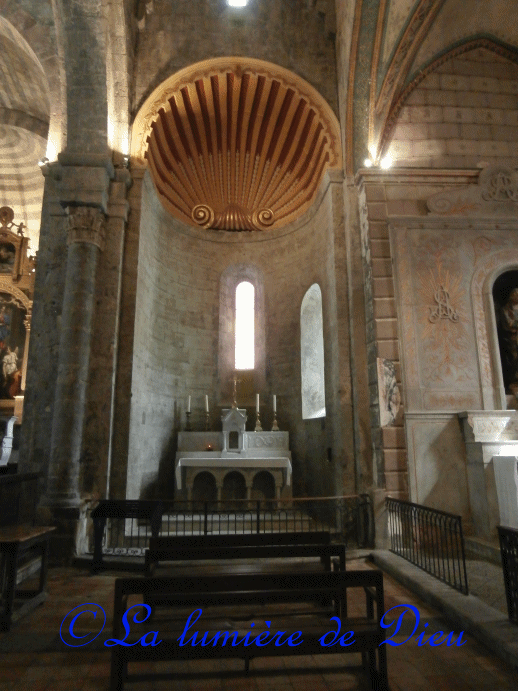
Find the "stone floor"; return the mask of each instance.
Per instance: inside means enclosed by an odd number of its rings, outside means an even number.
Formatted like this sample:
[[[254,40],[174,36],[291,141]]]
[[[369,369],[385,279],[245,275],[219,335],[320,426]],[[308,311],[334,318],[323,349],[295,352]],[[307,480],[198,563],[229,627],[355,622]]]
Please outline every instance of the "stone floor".
[[[105,609],[108,617],[106,631],[110,629],[114,579],[118,574],[109,572],[91,577],[86,570],[61,568],[49,570],[49,600],[15,625],[9,633],[0,634],[0,691],[103,691],[108,689],[109,665],[109,651],[100,644],[75,648],[67,648],[59,637],[60,624],[70,610],[86,602],[97,603]],[[418,608],[421,618],[419,630],[408,642],[387,648],[390,691],[479,691],[491,689],[518,689],[518,674],[471,638],[464,635],[466,643],[460,647],[418,645],[416,639],[427,623],[426,632],[450,632],[452,628],[435,610],[424,604],[390,577],[385,576],[385,609],[401,604],[412,604]],[[136,682],[125,686],[128,691],[146,691],[172,689],[195,691],[306,691],[365,689],[365,681],[355,655],[329,655],[307,658],[292,657],[253,660],[249,676],[242,673],[242,661],[183,663],[177,665],[179,676],[175,681]],[[396,642],[403,642],[413,630],[413,621],[407,620]],[[348,563],[348,568],[371,568],[366,562]],[[359,667],[351,670],[348,666],[352,662]]]
[[[469,590],[471,594],[479,598],[490,606],[491,606],[507,615],[507,607],[502,569],[501,565],[497,565],[481,559],[466,559],[466,565],[468,578]]]

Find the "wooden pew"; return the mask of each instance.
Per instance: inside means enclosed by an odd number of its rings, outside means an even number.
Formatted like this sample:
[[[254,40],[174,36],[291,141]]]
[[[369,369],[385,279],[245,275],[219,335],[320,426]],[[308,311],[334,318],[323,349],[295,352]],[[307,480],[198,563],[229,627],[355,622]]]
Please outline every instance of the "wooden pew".
[[[308,544],[331,544],[331,537],[329,531],[315,531],[309,532],[250,533],[236,534],[215,534],[180,536],[170,536],[152,537],[149,546],[153,549],[186,548],[198,549],[202,548],[256,546],[277,545]]]
[[[115,585],[113,629],[113,639],[121,640],[121,623],[131,595],[147,596],[161,591],[171,606],[182,608],[175,619],[160,623],[155,620],[152,629],[158,631],[154,645],[149,645],[151,628],[133,623],[123,642],[136,645],[111,645],[111,691],[123,691],[124,681],[135,681],[158,676],[156,672],[144,674],[128,670],[128,663],[200,659],[243,658],[247,669],[250,659],[283,655],[301,655],[361,653],[372,691],[388,691],[387,667],[385,645],[380,645],[385,639],[385,631],[379,624],[384,612],[383,575],[378,569],[343,572],[201,576],[191,580],[184,577],[116,579]],[[266,601],[270,608],[263,624],[254,613],[253,620],[245,621],[240,617],[238,626],[231,628],[227,637],[220,629],[228,629],[228,624],[210,621],[210,607],[225,604],[236,606]],[[272,602],[286,609],[286,604],[309,599],[333,600],[336,604],[335,613],[341,620],[340,634],[332,639],[338,628],[337,622],[330,620],[330,613],[317,610],[311,615],[284,617],[278,620],[272,614]],[[361,589],[365,596],[365,612],[360,616],[344,618],[347,589]],[[281,644],[243,646],[243,637],[248,634],[274,633],[284,631],[283,637],[275,639]],[[203,611],[195,626],[186,626],[193,607]],[[293,640],[293,645],[286,644],[287,636],[299,631],[302,635]],[[175,677],[174,670],[158,675],[169,680]],[[192,637],[195,631],[199,632],[196,645],[192,646]],[[337,641],[334,645],[323,646],[321,638],[327,634],[323,642]],[[147,646],[138,642],[147,632]],[[136,610],[139,623],[147,619]],[[199,640],[207,630],[204,646]],[[338,642],[343,635],[344,646]],[[129,622],[135,621],[129,613]],[[350,636],[345,632],[355,632]]]
[[[339,570],[346,571],[346,555],[345,544],[310,544],[306,545],[298,544],[250,546],[225,546],[198,548],[168,547],[157,548],[157,544],[167,544],[163,538],[150,539],[150,546],[145,555],[146,574],[151,575],[159,563],[168,562],[214,560],[249,560],[250,564],[232,565],[231,572],[235,573],[245,570],[258,572],[272,570],[272,565],[270,561],[266,565],[258,563],[257,559],[269,559],[318,558],[326,571],[331,571],[331,560],[337,557]],[[295,569],[294,565],[289,563],[277,565],[277,570],[289,571]],[[303,564],[315,570],[315,564]],[[220,571],[220,564],[216,568]],[[296,568],[302,567],[299,563]]]

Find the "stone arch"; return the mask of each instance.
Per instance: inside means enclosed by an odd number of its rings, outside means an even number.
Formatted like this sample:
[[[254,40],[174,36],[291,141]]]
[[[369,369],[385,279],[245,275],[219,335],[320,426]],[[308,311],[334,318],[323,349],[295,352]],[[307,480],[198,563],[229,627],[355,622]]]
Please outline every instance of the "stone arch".
[[[265,470],[257,472],[252,480],[251,498],[255,500],[273,500],[275,497],[275,489],[276,485],[275,480],[271,472]]]
[[[24,222],[33,250],[38,248],[44,182],[38,162],[46,153],[51,107],[48,79],[38,57],[18,30],[4,18],[0,17],[0,139],[2,143],[0,150],[0,206],[8,206],[13,209],[17,222]]]
[[[222,486],[221,497],[223,501],[227,501],[242,500],[246,499],[246,481],[244,476],[240,471],[233,470],[226,474],[223,480]]]
[[[478,49],[490,52],[511,63],[518,64],[518,54],[512,46],[485,36],[476,36],[465,40],[438,53],[416,72],[409,76],[409,81],[397,94],[380,131],[375,158],[380,159],[388,153],[403,166],[417,164],[413,159],[422,158],[421,165],[426,167],[430,166],[429,159],[442,158],[438,165],[447,167],[447,157],[469,155],[462,152],[470,150],[462,147],[458,148],[448,142],[456,136],[447,130],[460,124],[461,120],[456,121],[453,112],[461,107],[457,102],[429,100],[427,95],[423,101],[423,95],[433,93],[434,87],[424,84],[425,80],[438,70],[442,71],[445,64],[456,59],[464,61],[468,59],[467,54]],[[409,115],[402,110],[423,103],[422,109],[433,109],[433,104],[444,104],[449,112],[444,118],[434,119],[433,111],[424,120],[411,118],[414,131],[411,140],[419,142],[420,157],[409,153],[406,137],[399,134],[404,128]],[[475,154],[481,156],[501,157],[505,155],[495,143],[495,153]],[[475,167],[474,161],[469,161],[462,165],[458,163],[452,167]],[[428,136],[420,130],[428,126],[435,131]],[[477,140],[463,137],[464,143],[472,141],[474,147]],[[420,98],[421,100],[413,102],[413,98]],[[516,78],[513,74],[509,79]],[[500,109],[496,104],[495,109]],[[487,136],[481,136],[485,140]]]
[[[203,471],[198,473],[197,473],[193,480],[192,491],[192,500],[195,506],[202,502],[208,502],[213,505],[217,500],[217,489],[216,480],[213,474],[208,471]]]
[[[27,8],[18,5],[8,4],[2,8],[2,18],[13,27],[28,47],[31,53],[45,75],[50,104],[49,119],[45,124],[45,137],[47,137],[47,157],[53,160],[65,145],[66,137],[66,80],[64,62],[64,51],[62,35],[62,13],[59,7],[61,0],[56,0],[55,5],[52,26],[48,26],[48,19],[43,16],[29,14]],[[38,134],[42,137],[42,123],[25,120],[23,124],[38,128]],[[31,9],[37,13],[38,3],[33,3]]]
[[[132,68],[128,50],[131,40],[129,29],[129,18],[127,14],[130,10],[128,5],[124,4],[121,22],[121,10],[117,3],[109,3],[108,8],[108,30],[106,36],[107,44],[106,48],[108,117],[108,144],[113,153],[113,160],[115,165],[123,165],[125,156],[129,155],[130,135],[130,83]]]
[[[471,295],[477,346],[483,407],[490,410],[506,408],[506,400],[500,363],[499,348],[495,313],[493,301],[493,286],[497,277],[510,270],[518,269],[518,250],[509,248],[490,255],[482,260],[476,265],[471,284]]]
[[[227,57],[203,61],[184,69],[165,80],[144,102],[132,125],[131,164],[148,165],[161,203],[172,215],[188,225],[225,230],[263,230],[285,226],[299,217],[312,206],[325,171],[341,166],[340,128],[336,117],[328,104],[314,88],[292,72],[274,64],[250,58]]]

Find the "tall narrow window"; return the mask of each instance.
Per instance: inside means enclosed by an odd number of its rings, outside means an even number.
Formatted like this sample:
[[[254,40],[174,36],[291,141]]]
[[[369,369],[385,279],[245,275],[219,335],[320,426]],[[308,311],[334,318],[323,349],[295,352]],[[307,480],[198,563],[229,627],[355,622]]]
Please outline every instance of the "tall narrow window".
[[[254,288],[251,282],[244,281],[239,283],[236,289],[235,332],[235,368],[239,370],[249,370],[254,369],[255,363],[255,314],[254,305],[255,301]]]
[[[313,284],[306,293],[303,299],[301,307],[301,381],[302,415],[303,419],[321,418],[326,416],[325,399],[324,361],[323,321],[322,306],[322,294],[318,284]]]

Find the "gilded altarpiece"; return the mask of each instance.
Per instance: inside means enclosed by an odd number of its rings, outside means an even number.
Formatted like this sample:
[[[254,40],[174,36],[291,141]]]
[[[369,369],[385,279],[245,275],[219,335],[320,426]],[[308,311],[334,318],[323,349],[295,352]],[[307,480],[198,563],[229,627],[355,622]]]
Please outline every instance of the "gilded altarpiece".
[[[35,258],[29,255],[29,239],[24,235],[23,224],[15,224],[12,208],[3,206],[0,210],[0,415],[16,415],[21,417],[25,384],[32,309],[32,299],[34,286]]]

